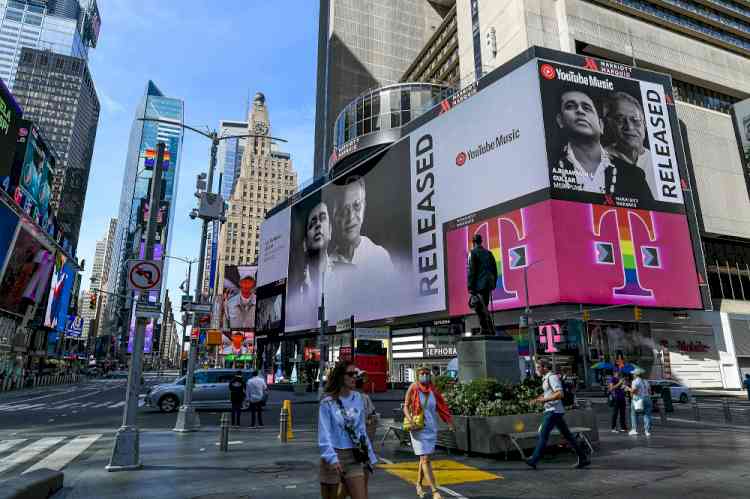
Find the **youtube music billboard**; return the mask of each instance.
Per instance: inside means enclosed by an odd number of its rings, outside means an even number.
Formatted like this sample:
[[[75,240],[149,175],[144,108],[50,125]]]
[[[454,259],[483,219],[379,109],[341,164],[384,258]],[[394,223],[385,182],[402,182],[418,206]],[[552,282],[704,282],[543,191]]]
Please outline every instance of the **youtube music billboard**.
[[[668,76],[543,49],[534,48],[483,78],[480,82],[404,127],[406,136],[382,153],[355,166],[311,193],[304,193],[262,225],[261,240],[275,242],[273,255],[264,255],[262,244],[260,261],[273,266],[275,279],[287,278],[285,331],[316,328],[322,293],[329,323],[354,315],[357,322],[445,311],[452,315],[468,315],[467,262],[473,236],[479,232],[498,262],[498,282],[492,298],[492,310],[524,307],[523,273],[528,273],[530,304],[577,303],[610,305],[621,304],[674,308],[701,308],[699,280],[683,198],[684,159]],[[288,259],[277,248],[289,248]],[[288,269],[286,276],[278,275],[277,269]]]

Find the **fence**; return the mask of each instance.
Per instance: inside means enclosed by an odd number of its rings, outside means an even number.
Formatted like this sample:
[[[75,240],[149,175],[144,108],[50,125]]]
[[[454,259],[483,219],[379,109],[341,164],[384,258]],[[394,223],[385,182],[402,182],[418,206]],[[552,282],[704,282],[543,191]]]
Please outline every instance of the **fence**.
[[[85,377],[81,375],[74,375],[50,375],[42,376],[22,377],[19,379],[13,376],[7,376],[0,381],[0,392],[6,392],[14,390],[18,390],[24,388],[32,388],[45,386],[71,384],[81,382]]]

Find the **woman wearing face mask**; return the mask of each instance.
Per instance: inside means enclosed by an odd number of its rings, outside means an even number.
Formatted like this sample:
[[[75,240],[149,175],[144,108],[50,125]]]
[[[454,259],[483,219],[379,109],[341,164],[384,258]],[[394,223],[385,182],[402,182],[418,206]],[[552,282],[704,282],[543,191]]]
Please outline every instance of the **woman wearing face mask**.
[[[411,385],[406,394],[404,406],[404,415],[407,420],[412,420],[420,414],[424,414],[424,427],[420,430],[410,432],[412,445],[415,455],[419,457],[418,476],[416,491],[418,497],[423,498],[425,494],[421,484],[426,478],[427,484],[431,489],[433,499],[442,499],[432,468],[430,457],[434,452],[437,438],[438,426],[437,415],[449,425],[451,430],[454,431],[451,413],[442,395],[433,384],[430,368],[422,365],[418,370],[418,382]]]

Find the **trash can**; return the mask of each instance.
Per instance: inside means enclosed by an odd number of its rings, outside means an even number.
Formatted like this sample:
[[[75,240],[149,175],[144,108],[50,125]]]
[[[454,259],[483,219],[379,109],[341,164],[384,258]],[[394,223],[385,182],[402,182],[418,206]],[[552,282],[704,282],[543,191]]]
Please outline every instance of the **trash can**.
[[[671,395],[671,391],[669,387],[664,387],[661,391],[661,395],[665,412],[670,413],[674,412],[674,408],[672,399]]]

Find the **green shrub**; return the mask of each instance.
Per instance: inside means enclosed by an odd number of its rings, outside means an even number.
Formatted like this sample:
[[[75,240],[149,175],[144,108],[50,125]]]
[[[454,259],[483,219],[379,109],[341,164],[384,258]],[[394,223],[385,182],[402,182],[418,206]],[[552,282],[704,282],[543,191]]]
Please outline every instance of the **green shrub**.
[[[501,383],[494,379],[475,379],[468,383],[462,384],[458,383],[445,392],[446,402],[454,415],[467,416],[498,416],[527,413],[540,412],[543,407],[539,404],[529,402],[541,393],[541,382],[537,380],[525,380],[516,385]]]

